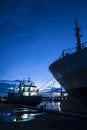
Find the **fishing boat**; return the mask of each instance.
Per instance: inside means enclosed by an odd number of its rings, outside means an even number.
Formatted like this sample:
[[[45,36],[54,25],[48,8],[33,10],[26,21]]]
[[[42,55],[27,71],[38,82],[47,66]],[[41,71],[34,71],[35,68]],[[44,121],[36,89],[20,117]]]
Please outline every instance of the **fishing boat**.
[[[68,98],[76,105],[83,106],[87,106],[87,41],[83,43],[81,43],[81,34],[80,36],[81,27],[79,27],[78,22],[76,18],[74,18],[75,28],[75,35],[77,43],[75,47],[67,49],[62,51],[62,55],[55,61],[49,65],[49,69],[50,71],[58,82],[59,82],[62,87],[64,87],[68,94]]]
[[[14,86],[13,91],[14,92],[9,92],[8,95],[8,101],[9,103],[18,104],[27,105],[34,106],[39,105],[42,99],[42,96],[38,94],[38,91],[37,86],[34,85],[34,81],[33,83],[29,78],[28,80],[24,80],[20,82],[18,87]]]

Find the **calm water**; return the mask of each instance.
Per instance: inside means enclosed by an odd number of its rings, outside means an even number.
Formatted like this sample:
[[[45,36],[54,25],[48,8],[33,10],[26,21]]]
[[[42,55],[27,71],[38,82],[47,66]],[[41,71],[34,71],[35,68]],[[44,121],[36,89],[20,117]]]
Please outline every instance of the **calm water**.
[[[37,110],[34,110],[26,107],[24,108],[15,108],[14,110],[14,108],[11,110],[5,111],[1,111],[0,114],[0,121],[9,122],[20,122],[29,121],[35,119],[36,116],[40,116],[44,114],[45,114],[45,112],[41,112]]]
[[[43,101],[40,103],[41,104],[36,107],[41,107],[42,106],[47,109],[52,110],[56,110],[61,111],[60,104],[61,103],[57,101],[53,102],[55,101]]]
[[[39,110],[35,110],[30,108],[26,106],[25,107],[17,108],[19,107],[15,108],[10,109],[12,110],[0,111],[0,119],[1,121],[10,122],[21,122],[28,121],[32,120],[36,118],[36,116],[40,116],[46,113],[44,112],[40,112]],[[44,101],[42,102],[36,107],[41,108],[43,105],[43,108],[51,110],[56,110],[61,111],[60,106],[60,102],[58,102],[50,101],[52,102],[48,101]]]

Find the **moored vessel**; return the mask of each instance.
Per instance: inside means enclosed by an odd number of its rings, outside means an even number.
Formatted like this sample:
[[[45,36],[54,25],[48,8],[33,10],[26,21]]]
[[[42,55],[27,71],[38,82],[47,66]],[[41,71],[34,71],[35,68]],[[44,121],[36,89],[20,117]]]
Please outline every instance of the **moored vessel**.
[[[62,51],[62,53],[61,57],[60,57],[49,66],[49,69],[55,78],[60,84],[61,86],[65,88],[65,89],[68,93],[68,96],[71,101],[76,105],[85,106],[87,106],[87,93],[86,95],[87,91],[87,42],[81,43],[80,34],[81,29],[78,25],[78,23],[77,19],[74,19],[75,27],[75,34],[77,42],[77,45],[73,48],[72,48]]]
[[[35,86],[33,82],[29,79],[27,80],[25,80],[21,82],[20,83],[18,87],[14,86],[13,92],[10,93],[9,91],[8,96],[8,101],[9,103],[18,104],[26,105],[35,106],[39,104],[40,104],[41,100],[42,100],[42,96],[37,94],[39,93],[38,92],[36,88],[38,87],[36,86]]]

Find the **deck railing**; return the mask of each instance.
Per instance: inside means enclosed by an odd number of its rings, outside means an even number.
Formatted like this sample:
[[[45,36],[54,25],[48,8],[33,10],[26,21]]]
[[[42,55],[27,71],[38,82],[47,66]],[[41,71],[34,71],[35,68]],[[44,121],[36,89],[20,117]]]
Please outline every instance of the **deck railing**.
[[[58,60],[73,53],[77,51],[77,46],[71,48],[69,48],[65,50],[62,51],[62,54],[55,60]],[[81,44],[81,49],[85,49],[83,48],[87,47],[87,41]]]

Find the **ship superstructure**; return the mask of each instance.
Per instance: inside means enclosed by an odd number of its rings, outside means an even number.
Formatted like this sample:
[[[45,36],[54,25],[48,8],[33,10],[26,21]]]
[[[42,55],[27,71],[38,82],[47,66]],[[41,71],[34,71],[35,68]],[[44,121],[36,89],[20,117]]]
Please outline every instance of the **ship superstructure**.
[[[10,103],[17,104],[21,104],[26,105],[35,106],[41,103],[42,99],[42,96],[40,95],[38,95],[37,88],[36,90],[37,86],[35,86],[33,82],[29,79],[21,82],[20,81],[19,87],[18,85],[17,90],[15,85],[13,91],[14,92],[8,93],[8,102]]]

